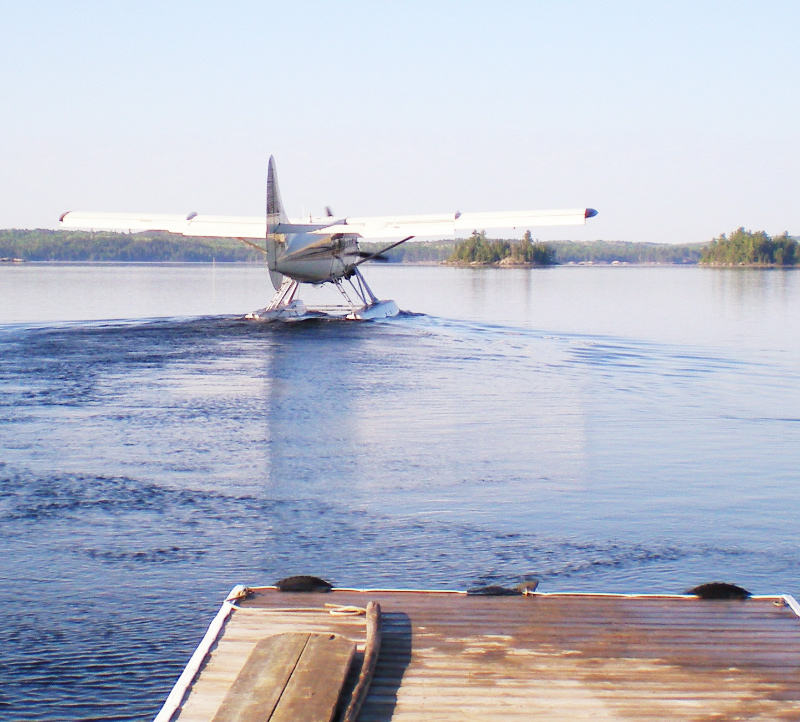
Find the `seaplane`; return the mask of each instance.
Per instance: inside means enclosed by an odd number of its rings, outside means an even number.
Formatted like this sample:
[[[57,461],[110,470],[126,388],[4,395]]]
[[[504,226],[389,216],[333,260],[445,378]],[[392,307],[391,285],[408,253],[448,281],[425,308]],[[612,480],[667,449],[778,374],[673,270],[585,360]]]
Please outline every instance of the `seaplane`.
[[[366,217],[338,217],[327,207],[325,216],[290,220],[285,212],[279,189],[274,157],[270,157],[268,165],[266,217],[201,215],[194,211],[188,214],[136,214],[69,211],[60,216],[60,227],[64,229],[103,230],[130,232],[162,231],[194,237],[235,238],[264,254],[275,294],[267,306],[246,315],[247,319],[295,321],[327,314],[353,320],[368,320],[395,316],[400,312],[395,301],[378,299],[368,285],[360,269],[365,262],[386,259],[385,253],[417,237],[430,238],[452,236],[460,231],[470,232],[476,229],[519,229],[545,226],[582,225],[598,212],[590,208],[533,211],[445,213],[441,214]],[[336,286],[344,301],[340,306],[322,311],[306,306],[298,296],[300,284],[329,284]],[[366,252],[359,247],[359,240],[390,241],[376,252]]]

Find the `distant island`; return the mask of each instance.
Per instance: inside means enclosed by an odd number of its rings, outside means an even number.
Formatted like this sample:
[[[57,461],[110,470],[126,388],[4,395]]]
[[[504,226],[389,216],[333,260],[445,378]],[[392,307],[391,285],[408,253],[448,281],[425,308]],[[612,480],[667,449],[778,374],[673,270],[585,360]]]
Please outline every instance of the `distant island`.
[[[772,238],[763,231],[752,232],[741,227],[729,235],[723,234],[713,240],[704,248],[699,262],[706,265],[725,266],[737,265],[756,266],[797,266],[800,262],[800,250],[796,239],[789,237],[787,232]]]
[[[458,242],[446,262],[454,264],[520,266],[544,266],[553,265],[556,261],[556,254],[553,247],[545,243],[533,242],[530,231],[527,231],[521,241],[495,240],[487,239],[483,231],[479,232],[475,231],[468,239]]]
[[[772,238],[762,231],[751,232],[741,228],[727,236],[723,234],[707,244],[686,244],[682,245],[615,241],[556,241],[544,243],[534,240],[528,231],[522,239],[488,239],[484,231],[476,231],[465,239],[413,242],[405,244],[387,252],[384,257],[390,263],[515,267],[543,267],[560,264],[684,264],[775,266],[794,266],[800,263],[798,240],[785,234]],[[10,229],[0,231],[0,256],[4,261],[87,262],[181,262],[264,263],[264,254],[233,239],[221,238],[188,237],[164,232],[125,233]],[[360,245],[367,253],[377,253],[386,243],[364,242]]]

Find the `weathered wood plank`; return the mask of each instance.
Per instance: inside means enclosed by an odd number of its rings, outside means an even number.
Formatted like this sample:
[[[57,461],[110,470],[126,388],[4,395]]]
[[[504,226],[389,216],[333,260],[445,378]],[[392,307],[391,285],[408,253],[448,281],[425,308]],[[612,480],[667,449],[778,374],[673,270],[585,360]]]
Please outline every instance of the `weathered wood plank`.
[[[355,652],[355,644],[346,638],[332,634],[311,634],[309,639],[286,686],[279,703],[268,722],[330,722],[336,710],[337,704]]]
[[[301,656],[307,645],[310,635],[306,633],[286,633],[260,639],[248,658],[242,670],[236,678],[213,719],[213,722],[265,722],[270,719]]]

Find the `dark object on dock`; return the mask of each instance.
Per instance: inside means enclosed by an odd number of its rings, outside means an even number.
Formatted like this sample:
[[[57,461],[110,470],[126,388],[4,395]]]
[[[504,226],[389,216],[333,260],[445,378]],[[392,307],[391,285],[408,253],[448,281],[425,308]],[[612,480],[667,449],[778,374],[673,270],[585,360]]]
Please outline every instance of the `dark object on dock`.
[[[489,585],[487,586],[477,587],[467,590],[467,595],[472,596],[515,596],[523,594],[522,590],[508,588],[497,585]]]
[[[529,579],[522,582],[515,587],[517,591],[522,594],[531,594],[535,591],[538,586],[539,582],[537,579]]]
[[[299,575],[285,578],[275,583],[275,585],[281,592],[302,592],[323,593],[330,592],[332,585],[328,582],[315,576]]]
[[[713,582],[700,585],[686,591],[687,594],[691,594],[707,600],[744,600],[751,596],[750,592],[743,588],[733,584],[722,582]]]

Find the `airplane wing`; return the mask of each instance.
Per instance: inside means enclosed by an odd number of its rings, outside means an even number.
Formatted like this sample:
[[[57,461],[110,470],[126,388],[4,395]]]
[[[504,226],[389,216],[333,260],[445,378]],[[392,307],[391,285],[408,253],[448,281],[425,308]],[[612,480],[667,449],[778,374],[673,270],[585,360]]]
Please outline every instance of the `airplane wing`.
[[[278,224],[271,230],[278,234],[307,233],[326,235],[337,233],[353,234],[366,238],[401,238],[417,236],[450,236],[459,231],[568,225],[582,225],[597,213],[594,209],[582,208],[561,210],[435,214],[431,215],[330,218],[309,218],[308,222],[296,221]],[[71,211],[60,216],[60,228],[137,232],[146,231],[166,231],[186,236],[264,239],[267,233],[267,226],[265,217],[223,216],[191,214],[145,214],[103,213]]]
[[[192,213],[187,215],[177,214],[137,214],[70,211],[60,217],[60,227],[67,229],[104,230],[133,232],[150,231],[166,231],[187,236],[219,237],[265,239],[266,235],[266,217],[217,216]]]
[[[352,217],[339,220],[332,224],[310,232],[320,234],[341,233],[354,233],[366,238],[399,238],[409,236],[449,236],[461,231],[509,228],[521,228],[568,225],[584,225],[586,219],[598,213],[593,209],[582,208],[559,210],[440,214],[432,215],[372,217]]]

